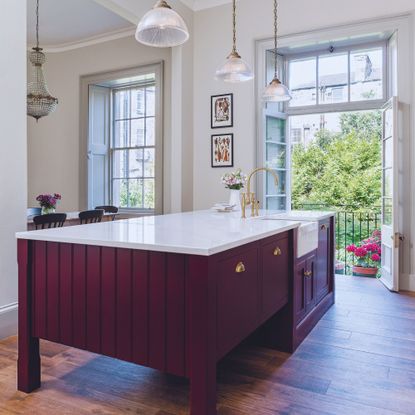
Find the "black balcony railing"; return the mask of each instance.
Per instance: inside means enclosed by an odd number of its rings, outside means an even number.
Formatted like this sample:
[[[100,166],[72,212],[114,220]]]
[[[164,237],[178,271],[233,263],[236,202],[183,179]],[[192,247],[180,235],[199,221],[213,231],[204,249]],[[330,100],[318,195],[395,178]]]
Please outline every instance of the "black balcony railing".
[[[375,230],[380,230],[381,224],[381,207],[365,208],[355,208],[345,205],[331,206],[326,204],[306,203],[301,204],[294,204],[292,209],[307,210],[311,210],[336,211],[336,273],[352,274],[352,267],[354,264],[354,256],[346,251],[346,247],[351,244],[356,244],[372,235]]]

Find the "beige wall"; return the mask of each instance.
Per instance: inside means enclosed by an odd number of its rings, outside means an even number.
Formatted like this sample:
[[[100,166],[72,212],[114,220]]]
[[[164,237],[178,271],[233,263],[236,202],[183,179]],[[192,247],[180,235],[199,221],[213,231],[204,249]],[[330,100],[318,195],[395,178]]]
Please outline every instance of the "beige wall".
[[[57,192],[62,194],[62,201],[59,208],[64,211],[71,211],[86,208],[80,201],[80,181],[86,181],[86,177],[79,177],[82,171],[80,156],[80,80],[81,76],[133,67],[161,61],[165,61],[165,84],[164,105],[165,131],[164,140],[168,149],[170,138],[170,127],[171,53],[169,49],[160,49],[150,48],[140,45],[133,37],[129,37],[60,53],[47,53],[47,61],[45,67],[45,74],[51,94],[59,98],[59,104],[56,112],[47,117],[40,119],[38,123],[32,119],[28,119],[28,203],[32,206],[36,205],[35,199],[38,194],[46,192]],[[29,79],[31,75],[29,67]]]
[[[0,100],[0,116],[2,147],[0,154],[0,302],[0,338],[5,337],[15,332],[17,319],[17,265],[15,232],[24,230],[26,226],[27,180],[26,137],[26,14],[26,0],[3,0],[2,6],[6,12],[0,14],[0,38],[4,40],[2,44],[2,53],[0,57],[0,89],[7,100]]]

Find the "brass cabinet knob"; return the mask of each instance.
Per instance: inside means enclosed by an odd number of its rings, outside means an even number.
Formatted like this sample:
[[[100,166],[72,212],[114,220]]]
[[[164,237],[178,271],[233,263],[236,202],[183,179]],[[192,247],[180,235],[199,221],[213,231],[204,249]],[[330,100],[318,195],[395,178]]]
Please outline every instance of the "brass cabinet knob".
[[[278,256],[282,255],[282,252],[280,248],[278,247],[276,247],[273,254],[274,256]]]
[[[245,264],[244,266],[243,262],[239,262],[236,267],[235,270],[236,273],[242,273],[246,271]]]
[[[309,278],[310,277],[312,276],[312,271],[305,271],[304,273],[305,277]]]

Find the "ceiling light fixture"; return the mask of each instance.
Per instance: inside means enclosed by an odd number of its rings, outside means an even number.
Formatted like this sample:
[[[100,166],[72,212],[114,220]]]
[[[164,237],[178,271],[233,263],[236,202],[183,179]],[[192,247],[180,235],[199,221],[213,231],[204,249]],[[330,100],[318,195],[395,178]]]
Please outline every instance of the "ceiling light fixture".
[[[189,38],[189,32],[185,22],[181,16],[171,8],[165,0],[158,0],[153,9],[147,12],[138,24],[136,34],[135,36],[137,41],[145,45],[153,47],[174,47],[184,44]]]
[[[254,75],[252,71],[248,65],[241,57],[237,51],[236,44],[236,0],[233,0],[233,48],[225,63],[216,71],[215,79],[225,81],[223,82],[238,83],[248,81],[253,79]]]
[[[33,67],[33,82],[28,83],[27,94],[27,115],[34,118],[38,121],[42,117],[47,116],[55,110],[58,104],[58,99],[52,96],[49,91],[44,76],[42,66],[46,61],[46,57],[39,45],[39,0],[37,0],[36,9],[36,45],[30,53],[29,55],[29,59]]]
[[[270,84],[266,88],[263,94],[263,100],[266,102],[286,102],[291,100],[292,98],[290,91],[284,84],[282,84],[278,77],[278,17],[278,5],[277,0],[274,0],[274,62],[275,68],[274,77]]]

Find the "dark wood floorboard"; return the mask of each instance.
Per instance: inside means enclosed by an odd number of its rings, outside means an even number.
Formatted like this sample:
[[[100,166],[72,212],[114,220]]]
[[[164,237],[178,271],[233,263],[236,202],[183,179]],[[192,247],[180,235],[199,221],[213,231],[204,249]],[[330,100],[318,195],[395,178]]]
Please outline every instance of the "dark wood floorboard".
[[[337,288],[336,305],[330,309],[294,355],[267,349],[245,345],[235,350],[220,363],[218,373],[218,407],[220,415],[354,415],[374,415],[415,414],[415,296],[408,293],[394,294],[389,292],[377,281],[372,279],[337,276]],[[41,344],[43,386],[38,392],[28,395],[16,391],[17,337],[11,337],[0,342],[0,415],[30,414],[35,415],[79,415],[96,414],[175,415],[188,414],[188,380],[162,374],[156,371],[47,342]]]

